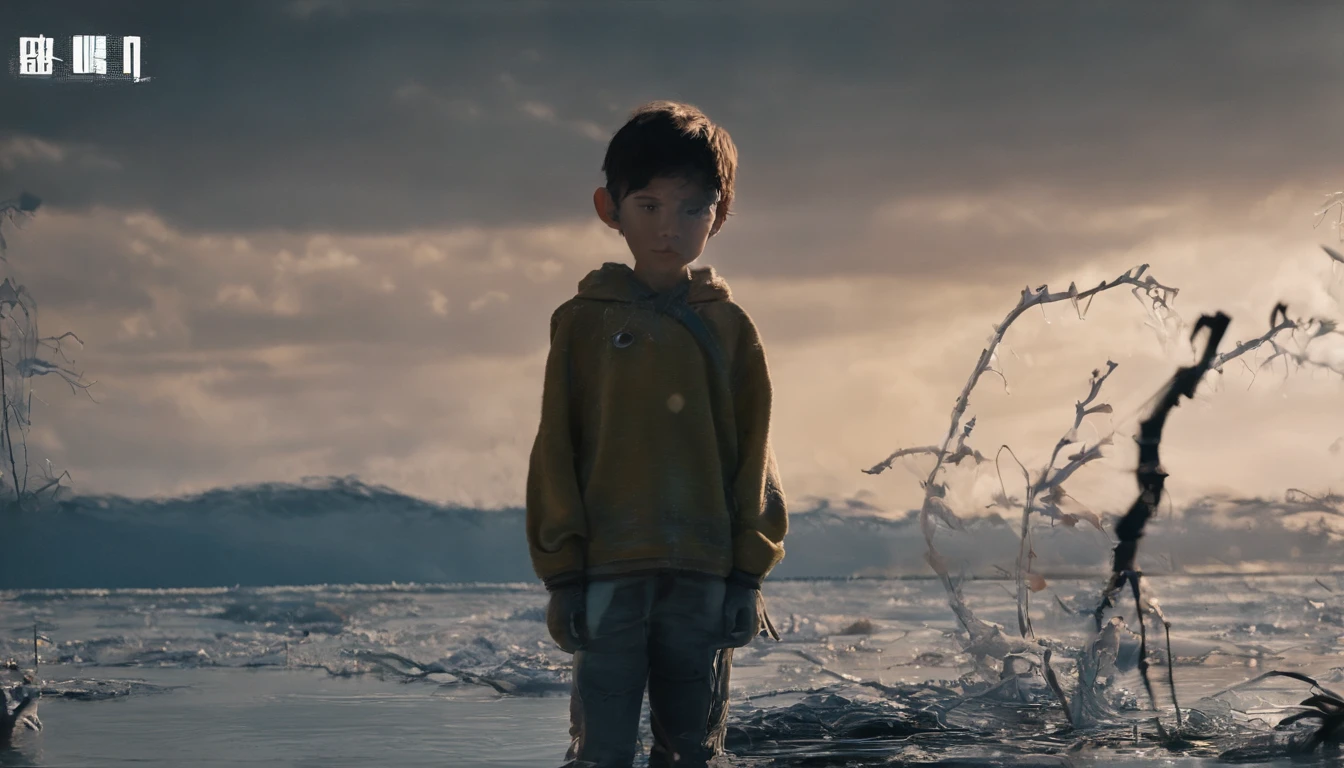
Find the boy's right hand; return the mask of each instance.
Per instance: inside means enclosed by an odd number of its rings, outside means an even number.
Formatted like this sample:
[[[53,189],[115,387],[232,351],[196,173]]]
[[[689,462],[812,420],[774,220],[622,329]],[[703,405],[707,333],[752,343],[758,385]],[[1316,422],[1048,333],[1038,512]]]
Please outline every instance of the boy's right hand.
[[[760,578],[735,569],[726,580],[725,594],[723,608],[726,631],[726,647],[737,648],[746,646],[762,631]]]
[[[550,593],[546,618],[549,635],[565,653],[573,653],[581,648],[586,641],[586,592],[581,578],[560,576],[547,581],[546,585]]]

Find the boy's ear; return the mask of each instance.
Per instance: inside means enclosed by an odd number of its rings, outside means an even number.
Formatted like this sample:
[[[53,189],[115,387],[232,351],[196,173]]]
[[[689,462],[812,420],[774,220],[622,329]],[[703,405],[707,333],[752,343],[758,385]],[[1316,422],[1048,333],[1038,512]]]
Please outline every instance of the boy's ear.
[[[620,229],[618,208],[610,193],[605,186],[599,186],[594,192],[593,201],[598,217],[611,228]]]
[[[709,235],[712,236],[718,233],[726,223],[728,215],[728,211],[720,207],[716,212],[715,220],[711,228]]]

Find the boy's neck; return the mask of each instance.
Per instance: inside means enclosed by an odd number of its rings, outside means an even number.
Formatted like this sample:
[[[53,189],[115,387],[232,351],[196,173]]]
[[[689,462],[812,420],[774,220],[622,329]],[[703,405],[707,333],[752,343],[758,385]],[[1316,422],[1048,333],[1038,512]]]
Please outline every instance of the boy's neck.
[[[689,266],[684,266],[678,271],[670,273],[651,273],[646,269],[642,270],[638,262],[633,269],[635,276],[643,283],[657,293],[666,293],[683,282],[689,282],[691,278]]]

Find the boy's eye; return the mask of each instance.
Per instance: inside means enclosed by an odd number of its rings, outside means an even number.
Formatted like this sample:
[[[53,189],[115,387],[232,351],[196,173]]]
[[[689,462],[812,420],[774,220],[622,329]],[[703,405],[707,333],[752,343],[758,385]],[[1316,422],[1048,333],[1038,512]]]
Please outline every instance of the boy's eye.
[[[707,205],[686,210],[687,215],[700,216],[708,210]],[[651,211],[657,208],[657,204],[641,204],[638,208]]]

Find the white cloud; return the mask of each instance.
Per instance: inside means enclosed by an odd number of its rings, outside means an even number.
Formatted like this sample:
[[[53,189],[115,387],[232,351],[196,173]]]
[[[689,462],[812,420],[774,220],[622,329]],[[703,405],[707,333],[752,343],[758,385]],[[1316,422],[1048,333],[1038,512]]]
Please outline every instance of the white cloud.
[[[572,122],[573,127],[581,134],[595,141],[604,143],[611,140],[607,130],[592,121],[586,120],[577,120]]]
[[[523,100],[517,104],[517,109],[530,119],[559,126],[595,141],[605,143],[610,139],[608,132],[595,122],[587,119],[571,119],[561,118],[554,106],[535,100]]]
[[[519,104],[520,111],[536,120],[547,122],[556,122],[556,114],[554,108],[548,105],[534,101],[524,101]]]
[[[429,303],[432,312],[437,315],[446,316],[448,313],[450,302],[448,298],[440,291],[436,289],[429,289],[428,293],[430,297]]]
[[[492,290],[472,300],[468,306],[469,311],[474,313],[479,311],[492,304],[500,304],[509,302],[509,295],[501,291]]]
[[[228,305],[251,308],[263,306],[261,300],[252,286],[248,284],[226,284],[220,286],[215,299],[217,304]]]
[[[553,279],[563,271],[564,265],[556,259],[546,259],[539,262],[529,262],[524,270],[524,275],[534,282],[547,282]]]
[[[338,248],[332,247],[323,248],[319,245],[310,243],[308,251],[302,257],[296,258],[287,250],[282,250],[277,256],[276,270],[282,272],[290,272],[298,274],[310,274],[318,272],[346,270],[359,266],[360,262],[359,258]]]
[[[118,171],[124,169],[122,164],[95,149],[92,145],[52,141],[32,136],[18,135],[0,140],[0,169],[13,171],[21,164],[69,164],[84,169]]]
[[[147,314],[143,312],[138,312],[122,319],[117,334],[117,338],[123,341],[154,338],[158,335]]]
[[[303,305],[299,295],[296,291],[282,287],[274,293],[270,308],[273,313],[280,316],[292,317],[301,314],[303,310]]]
[[[151,213],[139,212],[124,216],[123,222],[129,227],[144,236],[161,243],[167,242],[171,238],[175,237],[163,219]]]
[[[67,154],[64,148],[56,143],[34,137],[19,136],[0,141],[0,169],[13,170],[20,161],[44,163],[59,163],[64,161]]]
[[[471,99],[447,97],[417,82],[412,81],[398,86],[393,92],[393,101],[405,107],[423,109],[438,118],[454,121],[474,120],[483,116],[485,111],[482,105]]]
[[[416,245],[412,252],[412,262],[416,267],[442,262],[445,258],[444,252],[432,244],[423,242]]]
[[[1097,234],[1134,231],[1138,227],[1182,220],[1191,221],[1208,211],[1195,200],[1159,204],[1145,202],[1125,205],[1100,205],[1085,199],[1065,198],[1036,191],[1004,189],[978,193],[902,198],[878,206],[873,212],[873,224],[882,225],[910,222],[936,222],[945,226],[968,227],[993,235],[1029,232],[1067,232]]]

